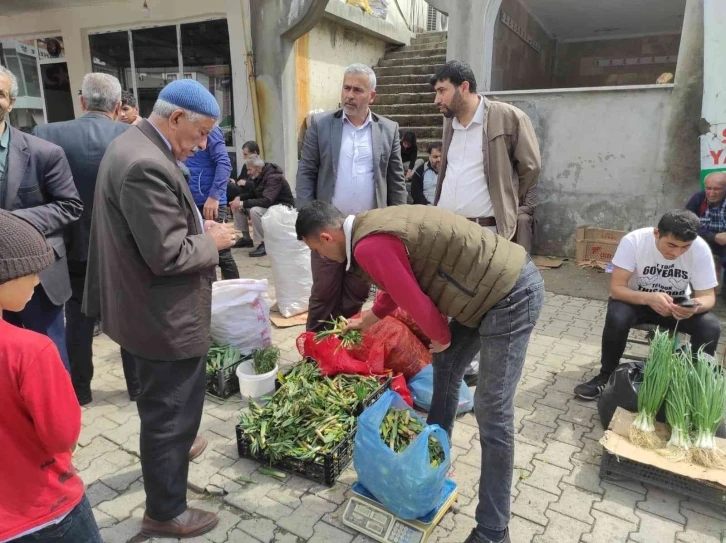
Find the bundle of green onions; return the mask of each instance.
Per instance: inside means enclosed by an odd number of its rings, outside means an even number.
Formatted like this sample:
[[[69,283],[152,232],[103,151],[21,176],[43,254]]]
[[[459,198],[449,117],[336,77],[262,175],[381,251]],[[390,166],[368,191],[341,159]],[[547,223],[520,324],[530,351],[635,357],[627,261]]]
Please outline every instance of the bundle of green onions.
[[[692,370],[692,357],[689,345],[686,349],[673,355],[672,364],[672,373],[666,397],[666,408],[665,413],[667,422],[671,428],[671,435],[666,447],[658,451],[662,455],[676,461],[689,459],[691,447],[690,432],[691,404],[689,392],[689,374]]]
[[[695,367],[690,370],[688,382],[688,394],[691,406],[691,417],[695,433],[695,438],[691,457],[694,462],[703,466],[726,469],[726,454],[717,447],[715,439],[715,434],[724,417],[724,407],[726,400],[726,378],[721,367],[708,355],[701,350],[698,354]]]
[[[337,319],[329,321],[325,323],[331,327],[316,334],[314,339],[318,343],[332,336],[340,339],[340,344],[336,349],[336,353],[339,348],[350,349],[361,345],[363,339],[361,334],[358,330],[343,331],[348,323],[347,319],[341,316]]]
[[[655,432],[654,422],[656,414],[664,401],[670,385],[672,370],[673,342],[668,331],[656,330],[654,338],[651,342],[649,355],[645,365],[643,381],[638,394],[638,414],[630,429],[630,440],[633,444],[648,449],[656,449],[662,447],[662,442]]]
[[[252,363],[255,374],[262,375],[273,371],[278,363],[280,352],[279,348],[272,346],[270,346],[263,349],[257,349],[252,352],[253,359]]]

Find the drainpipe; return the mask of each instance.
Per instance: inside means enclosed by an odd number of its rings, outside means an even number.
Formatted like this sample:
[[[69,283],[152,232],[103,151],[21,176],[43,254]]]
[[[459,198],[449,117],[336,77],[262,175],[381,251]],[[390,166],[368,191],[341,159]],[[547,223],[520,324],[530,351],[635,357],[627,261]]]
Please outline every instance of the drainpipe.
[[[702,116],[703,133],[700,137],[701,163],[701,184],[707,174],[717,171],[726,171],[726,54],[726,3],[722,0],[704,0],[704,84],[702,110]]]
[[[260,156],[264,158],[264,149],[257,93],[256,78],[254,62],[254,55],[248,15],[248,2],[243,2],[242,16],[246,54],[247,59],[246,64],[247,74],[253,113],[255,132],[255,139],[258,145],[260,152]]]

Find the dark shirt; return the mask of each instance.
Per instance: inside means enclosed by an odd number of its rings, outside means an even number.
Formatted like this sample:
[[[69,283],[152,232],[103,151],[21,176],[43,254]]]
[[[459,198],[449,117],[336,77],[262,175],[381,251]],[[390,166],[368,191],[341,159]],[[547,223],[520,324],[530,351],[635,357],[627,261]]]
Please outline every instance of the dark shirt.
[[[401,150],[401,155],[402,161],[404,168],[404,174],[409,170],[413,170],[418,156],[418,149],[416,145],[414,145],[406,149],[402,145]]]

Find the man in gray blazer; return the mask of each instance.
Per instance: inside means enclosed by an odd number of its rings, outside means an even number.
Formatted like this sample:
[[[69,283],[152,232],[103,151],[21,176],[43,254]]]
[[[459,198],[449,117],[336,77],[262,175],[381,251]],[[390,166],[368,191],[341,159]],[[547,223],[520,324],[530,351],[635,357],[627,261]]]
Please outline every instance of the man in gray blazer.
[[[86,272],[94,195],[99,165],[110,142],[128,129],[129,125],[116,121],[121,103],[121,84],[115,77],[102,73],[90,73],[85,76],[82,84],[81,105],[86,114],[78,119],[38,126],[33,130],[36,136],[60,146],[64,151],[70,165],[74,181],[84,205],[80,220],[72,224],[67,242],[67,256],[72,294],[65,307],[66,323],[66,341],[74,390],[81,406],[92,402],[91,381],[93,376],[92,347],[95,320],[84,316],[81,311]],[[124,364],[124,371],[129,393],[134,400],[139,388],[134,368]]]
[[[141,390],[136,402],[141,422],[140,453],[147,507],[142,523],[142,534],[148,537],[193,537],[210,531],[219,521],[215,514],[187,507],[186,492],[190,453],[201,419],[205,393],[205,359],[210,343],[211,291],[219,250],[231,247],[237,239],[231,226],[202,219],[178,163],[206,146],[207,136],[221,114],[216,100],[202,84],[186,78],[169,84],[161,92],[150,117],[111,141],[99,168],[93,215],[83,311],[90,317],[101,315],[105,333],[133,357]]]
[[[47,335],[57,346],[66,368],[70,371],[67,352],[63,305],[72,296],[68,271],[64,238],[68,226],[81,216],[83,205],[75,186],[68,162],[62,149],[58,146],[12,128],[7,121],[18,94],[17,78],[6,68],[0,65],[0,208],[10,211],[31,223],[44,235],[56,254],[56,261],[51,267],[40,273],[40,285],[36,287],[34,295],[23,311],[17,313],[3,312],[3,318],[13,324]]]
[[[372,113],[368,107],[375,100],[376,75],[370,67],[354,63],[345,70],[341,96],[343,108],[314,117],[305,135],[296,181],[297,207],[302,207],[315,199],[332,203],[347,215],[352,215],[375,208],[406,204],[407,194],[401,156],[398,123]],[[370,285],[366,281],[346,272],[346,265],[327,260],[311,252],[313,283],[308,311],[307,329],[312,332],[323,328],[325,321],[339,316],[350,317],[360,311],[369,294]]]

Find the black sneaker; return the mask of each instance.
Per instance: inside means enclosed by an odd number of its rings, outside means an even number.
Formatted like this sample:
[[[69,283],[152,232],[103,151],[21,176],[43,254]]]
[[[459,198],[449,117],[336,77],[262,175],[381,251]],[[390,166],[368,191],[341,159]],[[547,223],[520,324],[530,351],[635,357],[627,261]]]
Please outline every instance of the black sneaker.
[[[261,243],[257,248],[249,253],[249,256],[254,258],[255,257],[261,257],[266,256],[266,252],[264,243]]]
[[[493,541],[482,535],[475,527],[472,531],[464,543],[511,543],[508,528],[506,531],[505,535],[503,539],[497,541]]]
[[[602,373],[600,373],[589,381],[575,387],[574,394],[584,400],[594,400],[598,398],[604,389],[609,379],[610,375]]]
[[[251,238],[244,238],[245,237],[238,239],[238,240],[233,247],[234,248],[250,248],[254,246],[253,241]]]

